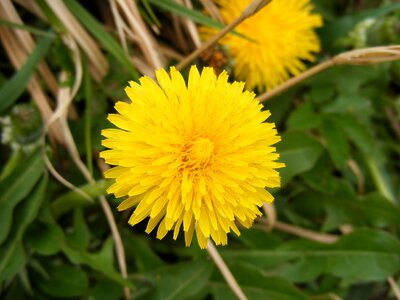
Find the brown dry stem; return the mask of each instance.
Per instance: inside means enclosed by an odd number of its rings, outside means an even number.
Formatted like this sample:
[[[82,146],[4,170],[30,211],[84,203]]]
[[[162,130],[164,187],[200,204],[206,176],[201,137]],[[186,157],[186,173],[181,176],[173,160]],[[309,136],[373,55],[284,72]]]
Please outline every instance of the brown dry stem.
[[[176,70],[180,70],[184,68],[189,64],[196,58],[204,51],[216,43],[224,36],[245,20],[255,14],[272,1],[273,0],[253,0],[245,9],[240,16],[221,30],[198,48],[190,54],[176,66]]]
[[[324,70],[336,65],[368,65],[392,61],[400,59],[400,45],[393,46],[373,47],[348,51],[335,56],[332,58],[321,63],[286,81],[282,84],[271,90],[258,96],[259,102],[264,102],[290,88]]]

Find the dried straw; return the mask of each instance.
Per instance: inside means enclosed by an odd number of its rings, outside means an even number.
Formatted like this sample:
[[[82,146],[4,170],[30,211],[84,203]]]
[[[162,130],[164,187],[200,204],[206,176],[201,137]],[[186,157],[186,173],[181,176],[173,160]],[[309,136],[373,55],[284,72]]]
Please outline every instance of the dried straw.
[[[5,20],[12,22],[17,24],[24,25],[24,24],[18,13],[14,6],[10,0],[2,0],[0,3],[0,9],[3,10],[3,16]],[[58,88],[56,80],[49,68],[45,62],[41,62],[38,66],[38,70],[44,79],[54,97],[56,96]],[[22,46],[24,47],[25,53],[31,53],[36,46],[34,40],[29,32],[23,30],[17,29],[13,29],[13,31],[17,37]]]
[[[92,75],[96,81],[100,81],[106,74],[108,70],[108,63],[106,58],[101,51],[98,45],[81,25],[69,10],[65,4],[62,0],[46,0],[46,2],[63,24],[67,30],[73,37],[86,53],[90,61],[93,68]]]
[[[400,45],[396,45],[394,46],[389,46],[373,47],[348,51],[340,54],[309,69],[302,73],[288,80],[282,84],[271,90],[258,96],[259,101],[263,102],[277,95],[312,76],[333,66],[340,65],[369,65],[392,61],[400,59]]]
[[[192,61],[197,57],[204,51],[216,43],[224,36],[232,30],[238,25],[245,20],[255,14],[272,1],[273,0],[253,0],[244,10],[241,15],[237,18],[231,23],[226,26],[220,31],[203,44],[189,55],[176,66],[177,69],[180,70],[187,66]]]

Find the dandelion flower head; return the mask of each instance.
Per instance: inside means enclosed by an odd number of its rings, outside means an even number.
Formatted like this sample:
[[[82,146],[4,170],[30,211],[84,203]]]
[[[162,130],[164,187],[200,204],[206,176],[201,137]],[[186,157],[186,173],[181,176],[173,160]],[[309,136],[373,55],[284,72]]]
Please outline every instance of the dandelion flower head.
[[[305,67],[303,61],[314,61],[314,53],[320,50],[319,40],[314,31],[315,28],[322,26],[322,19],[320,15],[312,13],[313,6],[310,0],[274,0],[254,15],[238,25],[235,29],[238,33],[242,34],[248,39],[230,33],[220,40],[221,45],[227,46],[229,53],[233,60],[235,77],[248,83],[246,88],[251,90],[257,87],[260,91],[272,88],[288,79],[292,75],[299,74]],[[239,16],[250,2],[249,0],[216,0],[220,7],[220,12],[227,25]],[[216,33],[216,29],[202,27],[203,37],[208,38]]]
[[[173,238],[176,239],[182,226],[184,234],[186,246],[190,245],[195,231],[200,248],[206,248],[209,237],[217,244],[227,245],[227,234],[231,231],[240,234],[235,222],[249,228],[257,216],[261,215],[259,208],[264,201],[272,202],[273,198],[265,187],[278,187],[280,183],[280,175],[275,169],[284,166],[277,162],[278,155],[272,145],[280,140],[273,123],[264,123],[265,119],[271,114],[267,111],[261,111],[262,105],[256,100],[253,92],[243,91],[244,83],[238,82],[228,83],[228,76],[225,71],[217,77],[211,68],[204,68],[200,75],[196,67],[192,66],[189,73],[188,85],[176,68],[171,68],[170,77],[164,69],[156,72],[156,82],[145,76],[140,79],[140,84],[133,82],[125,89],[131,103],[117,102],[115,106],[118,114],[110,114],[108,119],[119,128],[103,130],[102,135],[106,137],[102,144],[110,149],[101,152],[101,157],[114,167],[105,172],[105,177],[115,179],[108,191],[118,197],[126,197],[117,208],[123,210],[136,206],[128,222],[134,225],[148,218],[146,232],[150,233],[158,225],[157,238],[162,239],[169,231],[173,231]]]

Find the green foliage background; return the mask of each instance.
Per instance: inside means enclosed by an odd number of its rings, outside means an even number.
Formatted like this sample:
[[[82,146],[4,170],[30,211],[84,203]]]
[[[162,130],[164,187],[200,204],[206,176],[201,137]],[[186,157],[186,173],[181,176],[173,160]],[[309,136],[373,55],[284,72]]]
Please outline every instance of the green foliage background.
[[[55,73],[65,69],[72,77],[73,69],[71,54],[60,38],[64,30],[44,1],[36,1],[48,17],[49,23],[41,21],[21,8],[20,12],[29,26],[20,27],[36,35],[37,46],[21,69],[14,73],[4,51],[0,49],[0,111],[4,138],[11,125],[3,120],[11,117],[13,145],[1,144],[0,218],[0,299],[119,299],[123,297],[123,287],[130,287],[133,299],[236,299],[205,251],[201,251],[195,242],[187,249],[180,237],[175,243],[169,235],[161,242],[145,234],[143,224],[130,228],[127,224],[128,214],[117,214],[115,207],[120,200],[108,197],[117,221],[126,253],[129,278],[124,280],[119,273],[114,251],[114,242],[97,197],[104,194],[108,185],[93,162],[100,150],[100,130],[108,126],[106,116],[112,109],[114,101],[124,98],[123,89],[128,80],[135,80],[140,76],[122,49],[114,31],[105,31],[100,14],[84,1],[66,0],[66,5],[103,48],[111,67],[101,84],[95,83],[89,72],[88,59],[84,59],[84,83],[73,101],[79,117],[69,121],[78,150],[97,180],[89,185],[61,146],[30,146],[38,126],[34,110],[30,108],[27,120],[17,112],[22,103],[30,103],[31,99],[25,89],[39,61],[45,58]],[[257,222],[251,230],[242,230],[241,237],[229,236],[229,245],[218,249],[249,299],[293,300],[298,299],[396,299],[386,279],[391,276],[398,281],[400,268],[400,187],[400,136],[396,130],[400,125],[400,61],[371,66],[344,66],[331,68],[267,102],[264,106],[272,112],[271,121],[275,122],[283,138],[277,147],[286,168],[281,170],[282,188],[273,191],[279,222],[310,230],[314,236],[327,233],[338,237],[335,243],[316,242],[275,228],[270,231],[263,222]],[[317,11],[323,15],[325,24],[318,32],[324,48],[318,57],[319,62],[346,49],[362,46],[400,44],[400,5],[394,1],[314,1]],[[194,10],[188,10],[172,1],[150,0],[140,2],[143,15],[148,22],[163,22],[171,13],[189,18],[200,24],[221,26],[205,15],[197,1]],[[43,151],[47,152],[56,168],[64,177],[93,198],[90,202],[78,192],[69,190],[53,178],[46,169]],[[363,30],[365,20],[374,20],[374,25]],[[0,26],[15,28],[15,24],[2,21]],[[64,84],[71,85],[74,78],[69,78]]]

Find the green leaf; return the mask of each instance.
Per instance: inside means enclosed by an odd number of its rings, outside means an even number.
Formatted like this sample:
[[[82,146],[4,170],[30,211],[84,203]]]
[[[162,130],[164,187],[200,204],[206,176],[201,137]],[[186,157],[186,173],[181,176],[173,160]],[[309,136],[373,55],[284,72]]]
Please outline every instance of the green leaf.
[[[342,128],[346,134],[348,139],[354,143],[360,150],[367,154],[373,150],[374,145],[374,141],[373,137],[371,133],[371,129],[365,124],[363,124],[355,118],[351,116],[347,115],[335,115],[335,119],[336,117],[339,125],[340,124]]]
[[[76,208],[74,212],[74,224],[73,231],[69,234],[67,235],[68,243],[72,245],[75,248],[83,251],[87,249],[89,245],[90,239],[90,232],[88,227],[86,223],[81,209],[80,208]]]
[[[288,130],[289,129],[293,129],[302,130],[315,128],[319,125],[321,121],[320,116],[314,113],[312,103],[310,102],[306,102],[298,108],[292,113],[287,121]]]
[[[358,94],[358,93],[344,94],[340,95],[332,102],[327,105],[323,108],[323,112],[328,113],[361,113],[367,115],[372,113],[372,105],[370,100],[364,96]]]
[[[99,277],[101,278],[96,278],[96,285],[92,288],[90,290],[90,294],[89,299],[98,300],[115,300],[122,299],[123,297],[123,290],[120,285],[106,278],[103,278]]]
[[[300,240],[288,242],[274,250],[242,250],[236,251],[228,250],[222,252],[223,256],[227,262],[234,261],[239,261],[260,267],[267,268],[285,263],[273,272],[293,282],[306,282],[314,279],[322,274],[331,274],[347,280],[385,280],[388,276],[392,275],[400,270],[400,243],[394,236],[379,230],[366,230],[357,230],[340,238],[336,243],[331,245],[321,244],[315,242]]]
[[[66,213],[73,209],[77,207],[86,206],[92,204],[83,195],[75,191],[70,191],[63,194],[54,200],[51,204],[51,209],[55,218],[57,219]],[[79,188],[93,199],[105,194],[106,190],[113,183],[108,180],[100,180],[95,182],[84,185]]]
[[[286,280],[282,278],[269,276],[263,274],[263,270],[255,267],[251,267],[247,265],[238,263],[230,264],[230,269],[241,288],[248,299],[273,300],[307,300],[306,296]],[[232,299],[233,300],[237,299],[230,288],[224,282],[221,277],[221,282],[211,282],[212,292],[215,299],[218,300]]]
[[[39,223],[41,224],[36,224],[30,228],[26,241],[32,249],[34,251],[44,256],[48,256],[53,255],[57,253],[61,250],[60,244],[60,240],[63,239],[63,232],[57,227],[50,224],[45,224]]]
[[[50,276],[48,278],[44,278],[36,279],[36,284],[43,292],[49,296],[54,297],[77,297],[86,294],[89,288],[89,280],[87,275],[82,269],[65,264],[61,265],[53,263],[46,266],[46,269]]]
[[[0,282],[2,282],[4,278],[8,278],[16,273],[24,265],[25,259],[25,254],[22,245],[22,238],[29,225],[33,222],[37,215],[39,208],[42,203],[44,197],[48,179],[46,175],[37,186],[29,198],[28,198],[17,207],[16,212],[16,217],[14,221],[13,232],[14,233],[5,243],[0,246]]]
[[[149,293],[145,294],[143,299],[163,299],[168,300],[192,298],[198,293],[202,291],[207,283],[212,270],[212,263],[208,260],[203,259],[192,262],[176,264],[172,266],[163,267],[150,273],[144,274],[145,278],[150,281],[153,285]]]
[[[13,218],[13,212],[16,205],[22,201],[29,194],[36,183],[43,174],[44,168],[44,162],[40,151],[36,151],[25,161],[24,161],[17,167],[16,167],[12,173],[0,182],[0,191],[2,191],[0,195],[0,244],[5,240],[10,231]]]
[[[31,33],[34,34],[42,36],[46,36],[54,38],[55,36],[56,35],[52,32],[49,32],[30,26],[23,24],[16,23],[5,20],[0,20],[0,26],[6,26],[12,28],[14,28],[26,31]]]
[[[86,265],[98,272],[120,284],[128,287],[133,288],[132,283],[125,279],[115,270],[114,263],[114,246],[112,237],[108,237],[99,253],[89,253],[78,250],[71,247],[66,243],[65,239],[60,240],[60,245],[63,251],[70,261],[76,264],[81,264]]]
[[[133,80],[139,79],[139,74],[134,67],[130,59],[124,51],[119,44],[103,27],[91,14],[87,12],[85,8],[75,0],[68,0],[64,2],[71,11],[79,20],[93,35],[101,44],[104,48],[120,62],[122,66],[126,67],[130,72]]]
[[[291,131],[282,135],[282,141],[277,144],[277,151],[280,155],[280,161],[286,164],[286,167],[279,170],[282,178],[282,186],[286,185],[293,177],[312,168],[322,153],[323,151],[323,147],[316,139],[301,131]]]
[[[29,56],[19,71],[7,82],[0,88],[0,112],[1,112],[10,107],[21,95],[24,91],[27,85],[37,66],[48,51],[50,47],[52,41],[51,37],[48,36],[41,39],[38,43],[36,47]]]
[[[123,230],[122,233],[122,238],[125,242],[126,248],[126,252],[134,255],[135,259],[135,263],[137,268],[139,272],[147,272],[152,270],[157,269],[165,265],[165,264],[161,259],[154,251],[150,246],[148,242],[139,236],[135,235],[129,230]]]
[[[327,144],[327,149],[334,163],[338,169],[344,169],[348,160],[350,155],[350,151],[348,143],[345,135],[340,126],[333,118],[328,118],[323,118],[322,126],[321,130]]]
[[[188,8],[174,1],[170,0],[147,0],[148,2],[161,8],[167,11],[172,12],[177,14],[188,18],[200,24],[211,27],[219,29],[223,28],[222,24],[203,14],[197,11]]]
[[[343,224],[348,224],[356,226],[371,226],[382,227],[390,225],[400,225],[400,209],[395,205],[384,198],[381,194],[374,192],[362,197],[356,195],[348,183],[339,181],[335,193],[329,194],[313,191],[306,191],[295,196],[295,200],[315,206],[320,205],[324,207],[327,216],[322,227],[322,231],[330,231],[338,229]]]

